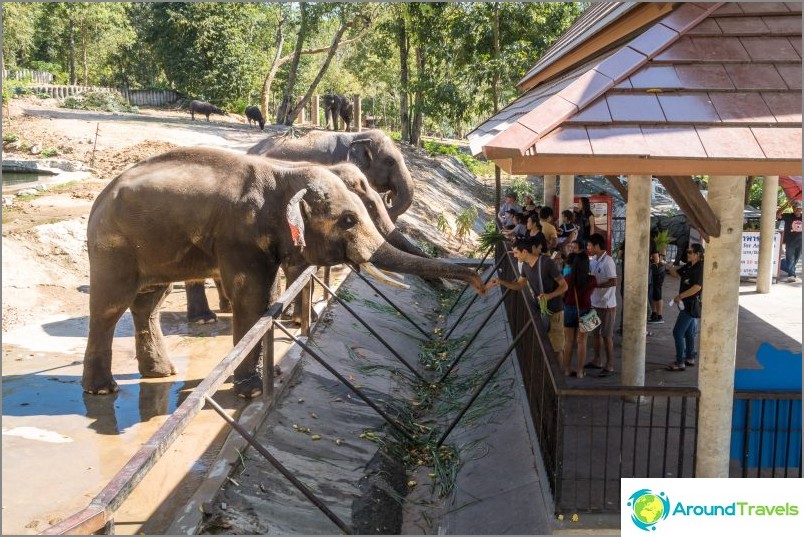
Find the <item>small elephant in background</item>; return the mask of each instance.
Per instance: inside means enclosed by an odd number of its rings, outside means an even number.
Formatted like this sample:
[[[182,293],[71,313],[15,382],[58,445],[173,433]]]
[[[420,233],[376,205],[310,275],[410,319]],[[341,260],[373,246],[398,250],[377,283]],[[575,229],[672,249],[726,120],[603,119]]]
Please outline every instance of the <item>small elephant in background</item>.
[[[327,130],[331,125],[332,130],[338,131],[338,118],[340,117],[343,122],[343,131],[349,131],[352,121],[354,113],[353,104],[350,98],[344,94],[327,94],[323,96],[323,100]]]
[[[247,118],[249,126],[251,126],[252,122],[258,124],[261,130],[264,130],[265,121],[261,113],[260,109],[256,106],[250,106],[245,109],[245,114]]]
[[[200,114],[205,115],[208,123],[210,114],[228,115],[228,112],[208,102],[197,100],[190,101],[189,109],[191,113],[191,119],[194,120],[194,116],[196,112]]]

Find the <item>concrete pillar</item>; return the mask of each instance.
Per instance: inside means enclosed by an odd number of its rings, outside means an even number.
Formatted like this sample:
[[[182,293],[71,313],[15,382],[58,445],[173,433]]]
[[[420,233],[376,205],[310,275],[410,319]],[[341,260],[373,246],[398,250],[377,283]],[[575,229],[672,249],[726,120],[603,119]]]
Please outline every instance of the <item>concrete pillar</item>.
[[[560,200],[558,212],[560,212],[571,207],[574,199],[574,175],[560,175]]]
[[[625,283],[623,294],[622,378],[623,386],[644,386],[645,376],[646,325],[647,319],[646,303],[648,291],[649,245],[651,193],[651,175],[628,177],[628,201],[626,206],[625,257],[623,278]]]
[[[312,98],[311,105],[311,123],[314,128],[320,126],[319,117],[319,98],[318,94],[314,94]]]
[[[551,208],[555,208],[555,204],[554,204],[556,192],[556,175],[544,175],[543,179],[544,185],[543,200],[543,204]],[[554,216],[557,223],[561,223],[560,213],[556,213]]]
[[[354,132],[360,132],[362,128],[362,116],[361,99],[359,94],[354,94],[353,98],[354,102]]]
[[[761,207],[759,258],[756,291],[760,293],[769,293],[772,279],[773,245],[773,241],[776,221],[775,217],[777,205],[778,176],[765,176],[764,180]]]
[[[729,476],[729,463],[737,334],[744,195],[746,176],[709,176],[708,201],[721,226],[719,237],[711,237],[705,252],[702,300],[703,304],[700,334],[699,375],[700,402],[697,447],[696,478],[725,478]]]

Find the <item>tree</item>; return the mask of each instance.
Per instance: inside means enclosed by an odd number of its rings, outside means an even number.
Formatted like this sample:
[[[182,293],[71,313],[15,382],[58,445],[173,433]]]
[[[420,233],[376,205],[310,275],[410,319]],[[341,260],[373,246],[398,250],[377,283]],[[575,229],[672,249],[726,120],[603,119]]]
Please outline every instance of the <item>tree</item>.
[[[7,2],[3,4],[2,31],[2,54],[3,58],[2,67],[4,69],[25,65],[34,49],[34,41],[37,23],[42,11],[42,4],[34,3]]]
[[[177,3],[150,3],[145,5],[149,13],[147,26],[144,30],[144,39],[152,48],[168,80],[179,90],[194,96],[233,108],[244,109],[253,92],[259,85],[259,74],[267,66],[263,52],[271,41],[273,26],[271,12],[276,6],[263,4],[241,3],[193,2]]]

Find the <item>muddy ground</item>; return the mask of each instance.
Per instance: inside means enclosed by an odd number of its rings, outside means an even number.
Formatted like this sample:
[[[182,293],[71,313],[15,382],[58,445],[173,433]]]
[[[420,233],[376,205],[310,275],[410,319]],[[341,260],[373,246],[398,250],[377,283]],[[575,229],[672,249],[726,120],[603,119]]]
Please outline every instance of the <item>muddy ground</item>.
[[[241,116],[215,117],[211,122],[191,121],[187,112],[173,109],[142,109],[138,115],[60,109],[54,99],[12,99],[9,113],[3,112],[3,135],[16,134],[18,142],[4,143],[3,158],[36,158],[25,148],[33,145],[59,150],[59,158],[83,163],[92,169],[87,180],[55,187],[32,197],[5,197],[2,216],[2,303],[3,375],[20,377],[51,367],[80,367],[86,335],[88,308],[88,262],[86,254],[86,223],[93,201],[105,185],[125,168],[143,159],[178,146],[204,145],[245,151],[268,134],[249,127]],[[457,160],[449,157],[430,158],[424,152],[406,146],[402,149],[418,189],[412,208],[398,221],[400,229],[416,240],[427,241],[434,250],[448,256],[469,256],[484,220],[491,217],[481,206],[473,231],[462,241],[437,229],[437,217],[442,213],[454,230],[457,216],[480,199],[490,201],[491,189],[476,180]],[[4,491],[17,490],[16,501],[4,494],[3,533],[35,533],[88,500],[73,496],[69,508],[55,504],[38,506],[37,489],[59,499],[58,484],[31,486],[30,498],[22,489],[33,484],[30,473],[25,485],[3,479]],[[184,300],[183,291],[172,292],[164,306],[163,324],[170,322],[167,337],[177,337],[176,346],[191,353],[200,332],[183,322]],[[49,450],[49,464],[68,467],[71,463],[68,451]],[[4,399],[4,463],[15,458],[8,456],[6,426],[23,420],[14,415],[9,422]],[[64,385],[74,399],[81,399],[80,386]],[[225,335],[217,327],[208,335]],[[14,439],[14,446],[33,440]],[[52,337],[40,340],[43,331]],[[218,304],[210,298],[213,309]]]

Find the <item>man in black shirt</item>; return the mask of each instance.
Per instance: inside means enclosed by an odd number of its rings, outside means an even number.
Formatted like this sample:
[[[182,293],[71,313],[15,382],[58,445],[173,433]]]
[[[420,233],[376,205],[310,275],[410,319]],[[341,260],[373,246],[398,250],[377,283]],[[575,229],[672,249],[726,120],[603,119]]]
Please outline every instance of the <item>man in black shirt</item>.
[[[568,287],[567,283],[556,263],[548,255],[542,255],[546,248],[546,239],[541,235],[531,238],[523,238],[516,240],[513,246],[513,254],[522,264],[522,274],[515,283],[495,278],[487,285],[488,289],[498,284],[514,291],[518,291],[529,285],[534,297],[530,302],[532,312],[537,319],[541,315],[540,301],[544,301],[549,312],[549,329],[548,336],[559,363],[562,355],[564,343],[564,328],[563,323],[564,307],[562,298]]]
[[[670,371],[684,371],[687,366],[694,366],[696,362],[695,340],[697,335],[699,319],[702,312],[701,294],[703,282],[703,260],[704,250],[700,244],[691,244],[686,251],[688,263],[680,267],[676,267],[671,264],[666,266],[669,273],[681,280],[678,294],[674,298],[672,302],[678,306],[679,311],[673,331],[676,353],[676,361],[666,367]]]
[[[781,209],[777,211],[776,218],[784,221],[784,237],[785,253],[786,271],[788,274],[787,282],[796,282],[796,265],[800,257],[802,248],[802,205],[801,201],[793,201],[791,205],[793,209],[792,213],[781,214]]]

